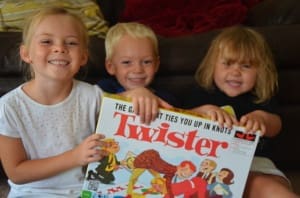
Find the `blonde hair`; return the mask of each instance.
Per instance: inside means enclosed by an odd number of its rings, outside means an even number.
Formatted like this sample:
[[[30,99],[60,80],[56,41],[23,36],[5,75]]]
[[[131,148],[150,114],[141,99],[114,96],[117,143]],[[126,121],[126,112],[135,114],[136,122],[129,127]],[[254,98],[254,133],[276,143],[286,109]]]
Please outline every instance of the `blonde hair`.
[[[44,8],[34,13],[31,17],[27,19],[23,28],[22,37],[22,44],[27,50],[32,40],[33,35],[35,30],[40,23],[47,17],[53,15],[62,15],[71,17],[77,24],[80,35],[80,38],[82,42],[84,48],[88,49],[89,39],[89,38],[85,24],[83,22],[80,17],[73,13],[72,13],[65,9],[61,7],[44,7]],[[26,67],[26,75],[27,79],[30,79],[34,77],[34,74],[30,67]]]
[[[158,55],[158,43],[157,38],[153,30],[145,25],[139,23],[133,22],[129,22],[125,23],[118,23],[109,29],[109,30],[106,36],[105,41],[106,59],[111,59],[113,53],[114,47],[124,35],[128,35],[134,38],[147,38],[152,42],[153,46],[154,53],[157,57]]]
[[[213,160],[209,159],[205,159],[201,162],[204,163],[202,162],[207,162],[208,163],[211,168],[212,166],[212,170],[213,170],[217,167],[217,163]],[[201,164],[200,165],[201,167]]]
[[[155,178],[151,179],[151,185],[152,185],[156,184],[161,186],[162,188],[162,192],[158,192],[160,193],[163,195],[167,194],[168,190],[167,189],[166,183],[166,179],[161,177],[153,177]],[[155,192],[157,192],[155,189],[151,189]]]
[[[257,79],[254,87],[252,91],[256,98],[254,102],[257,103],[261,103],[267,101],[274,95],[278,88],[278,76],[272,53],[267,43],[261,34],[252,29],[241,26],[234,26],[223,30],[213,41],[207,53],[202,62],[199,66],[195,74],[195,77],[199,85],[207,90],[213,90],[215,86],[213,78],[214,71],[217,59],[222,55],[232,62],[237,62],[241,63],[248,62],[257,68]]]

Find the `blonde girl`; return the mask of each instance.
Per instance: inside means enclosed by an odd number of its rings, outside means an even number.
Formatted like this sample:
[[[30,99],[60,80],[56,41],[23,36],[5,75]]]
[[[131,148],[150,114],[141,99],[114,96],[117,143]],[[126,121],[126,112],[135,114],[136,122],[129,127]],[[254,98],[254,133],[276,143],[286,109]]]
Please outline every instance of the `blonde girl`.
[[[98,86],[75,80],[74,77],[81,67],[85,65],[88,59],[88,38],[86,29],[80,18],[61,8],[44,8],[37,12],[24,27],[23,36],[23,42],[20,48],[20,55],[23,61],[30,66],[31,79],[0,98],[0,156],[5,171],[9,179],[10,189],[9,197],[45,197],[49,198],[68,197],[79,197],[84,176],[80,168],[90,162],[99,161],[102,157],[101,152],[94,147],[102,146],[102,134],[92,134],[95,130],[95,126],[100,108],[102,93]],[[145,122],[149,122],[157,116],[157,106],[162,103],[148,90],[140,88],[122,94],[133,99],[135,111]]]
[[[247,132],[253,132],[260,131],[261,138],[255,154],[245,191],[245,197],[265,198],[270,197],[284,197],[288,198],[298,197],[291,191],[289,182],[281,171],[277,169],[273,163],[268,157],[269,154],[268,145],[270,138],[275,136],[281,131],[281,119],[276,110],[276,103],[274,97],[278,88],[277,73],[270,48],[261,34],[250,28],[239,26],[235,26],[223,30],[213,41],[206,55],[196,71],[195,77],[199,85],[185,100],[186,108],[193,108],[193,110],[205,115],[225,126],[230,127],[234,124],[240,125],[245,127]],[[236,117],[227,113],[221,106],[230,105],[234,109]]]

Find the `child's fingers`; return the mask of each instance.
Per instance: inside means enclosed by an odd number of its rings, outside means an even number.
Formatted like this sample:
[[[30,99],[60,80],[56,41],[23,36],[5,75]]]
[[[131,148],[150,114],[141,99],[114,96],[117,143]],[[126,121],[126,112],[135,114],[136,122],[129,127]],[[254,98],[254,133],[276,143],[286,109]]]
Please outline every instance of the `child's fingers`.
[[[230,129],[232,128],[233,124],[235,124],[235,117],[227,114],[224,116],[224,121],[225,119],[224,124],[225,126]]]
[[[87,138],[88,141],[97,140],[101,140],[101,139],[105,138],[105,135],[100,133],[94,133]]]
[[[248,132],[246,133],[250,132],[251,129],[253,125],[253,121],[246,116],[242,116],[240,120],[240,125],[244,127],[245,128],[245,132]]]
[[[260,122],[258,121],[260,120],[247,119],[247,117],[245,117],[243,121],[242,123],[241,121],[241,125],[245,127],[245,132],[248,133],[254,133],[259,130],[261,131],[261,135],[263,135],[264,134],[266,129],[264,125]]]
[[[211,119],[212,120],[218,122],[220,126],[224,126],[223,125],[225,121],[225,118],[223,113],[222,111],[212,110],[214,111],[209,111],[209,115]]]
[[[153,98],[151,101],[151,105],[150,103],[148,108],[150,116],[149,119],[150,117],[149,122],[150,120],[149,124],[152,120],[153,122],[157,117],[159,109],[159,98]]]
[[[147,98],[145,99],[144,110],[144,122],[145,124],[149,124],[152,120],[152,110],[153,100],[151,98]]]
[[[133,99],[132,97],[133,110],[136,115],[139,115],[140,111],[139,106],[138,99],[134,97]]]
[[[241,126],[245,126],[248,119],[247,116],[242,116],[240,119],[240,124]]]
[[[151,108],[152,116],[152,120],[150,121],[154,121],[157,117],[159,112],[159,107],[158,109],[159,104],[159,100],[157,101],[156,99],[154,102],[154,105],[152,105],[152,110]]]
[[[86,162],[88,163],[98,161],[102,159],[103,157],[108,155],[107,151],[94,149],[92,150],[91,151],[87,157]]]
[[[238,123],[235,117],[231,115],[229,115],[226,111],[222,110],[213,110],[209,112],[209,114],[210,118],[214,121],[216,121],[218,122],[220,126],[224,127],[224,126],[228,128],[232,128],[233,123],[234,124],[238,124]]]
[[[134,113],[140,116],[140,122],[143,123],[149,124],[152,121],[156,119],[158,112],[158,101],[157,97],[141,97],[137,98],[133,98],[132,102],[133,102]]]
[[[252,132],[254,131],[252,130],[258,127],[257,123],[252,120],[248,119],[250,120],[247,120],[246,124],[245,122],[245,128],[246,132],[249,132],[247,133]]]
[[[245,131],[252,133],[256,133],[254,132],[260,131],[260,135],[264,135],[266,131],[266,126],[258,120],[249,120],[246,125],[247,130]],[[248,122],[250,123],[251,121],[251,124],[248,124]]]
[[[154,98],[146,98],[145,103],[145,108],[144,106],[145,110],[144,121],[146,124],[150,124],[151,122],[152,121],[156,119],[158,112],[158,101],[156,97]]]
[[[137,116],[138,114],[140,118],[140,120],[141,123],[145,123],[145,119],[146,105],[146,101],[145,101],[146,99],[142,97],[140,98],[138,98],[137,102],[138,110],[140,111],[136,112]]]
[[[88,146],[88,148],[93,148],[101,146],[103,146],[103,142],[101,141],[105,136],[103,134],[95,133],[94,134],[90,136],[86,139]]]
[[[101,149],[98,147],[94,147],[90,149],[89,149],[86,154],[86,162],[89,162],[87,163],[98,161],[109,154],[108,151]],[[105,142],[100,141],[103,143]]]
[[[240,125],[245,127],[245,131],[248,133],[253,133],[259,130],[261,131],[261,134],[264,134],[266,129],[265,128],[264,124],[258,119],[256,119],[250,116],[246,115],[244,116],[242,116],[240,120]]]

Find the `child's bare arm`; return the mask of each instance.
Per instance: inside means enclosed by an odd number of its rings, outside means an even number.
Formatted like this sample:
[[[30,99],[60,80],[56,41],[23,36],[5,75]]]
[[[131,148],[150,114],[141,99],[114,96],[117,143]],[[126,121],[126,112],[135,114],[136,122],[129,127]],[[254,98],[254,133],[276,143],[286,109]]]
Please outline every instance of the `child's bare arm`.
[[[268,137],[273,137],[277,135],[280,131],[282,125],[280,116],[260,110],[256,110],[256,111],[251,112],[241,117],[240,122],[241,125],[246,127],[246,131],[250,132],[254,132],[258,130],[262,131],[261,132],[261,135],[264,135]]]
[[[148,124],[152,121],[155,120],[158,114],[158,107],[168,108],[172,108],[172,106],[155,95],[149,90],[146,88],[141,87],[132,90],[126,91],[121,93],[123,96],[131,98],[133,103],[134,112],[141,117],[140,118],[140,119],[142,123],[144,123]]]
[[[19,184],[35,181],[47,178],[53,176],[70,169],[76,167],[80,166],[85,165],[90,162],[100,160],[102,156],[99,150],[94,148],[102,145],[100,140],[104,137],[99,134],[93,134],[87,138],[77,147],[73,149],[58,155],[46,158],[40,159],[28,159],[24,148],[22,142],[20,138],[13,138],[1,135],[0,136],[0,150],[1,160],[4,168],[8,176],[14,183]]]
[[[227,126],[225,127],[231,128],[233,124],[237,124],[238,123],[236,119],[233,115],[231,115],[223,109],[215,105],[214,105],[206,104],[208,105],[204,105],[190,109],[202,115],[206,116],[211,119],[211,120],[216,121],[222,126]]]

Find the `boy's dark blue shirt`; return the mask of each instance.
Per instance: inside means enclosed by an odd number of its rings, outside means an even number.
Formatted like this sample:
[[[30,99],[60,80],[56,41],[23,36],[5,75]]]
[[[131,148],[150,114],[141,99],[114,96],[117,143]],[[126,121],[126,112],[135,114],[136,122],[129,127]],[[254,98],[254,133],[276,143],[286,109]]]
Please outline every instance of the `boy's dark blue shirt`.
[[[124,92],[125,90],[115,78],[107,78],[100,80],[97,84],[103,91],[114,94]],[[151,87],[147,87],[151,90],[152,90],[155,95],[162,99],[170,104],[175,107],[179,107],[180,106],[180,102],[171,94],[163,90]]]

